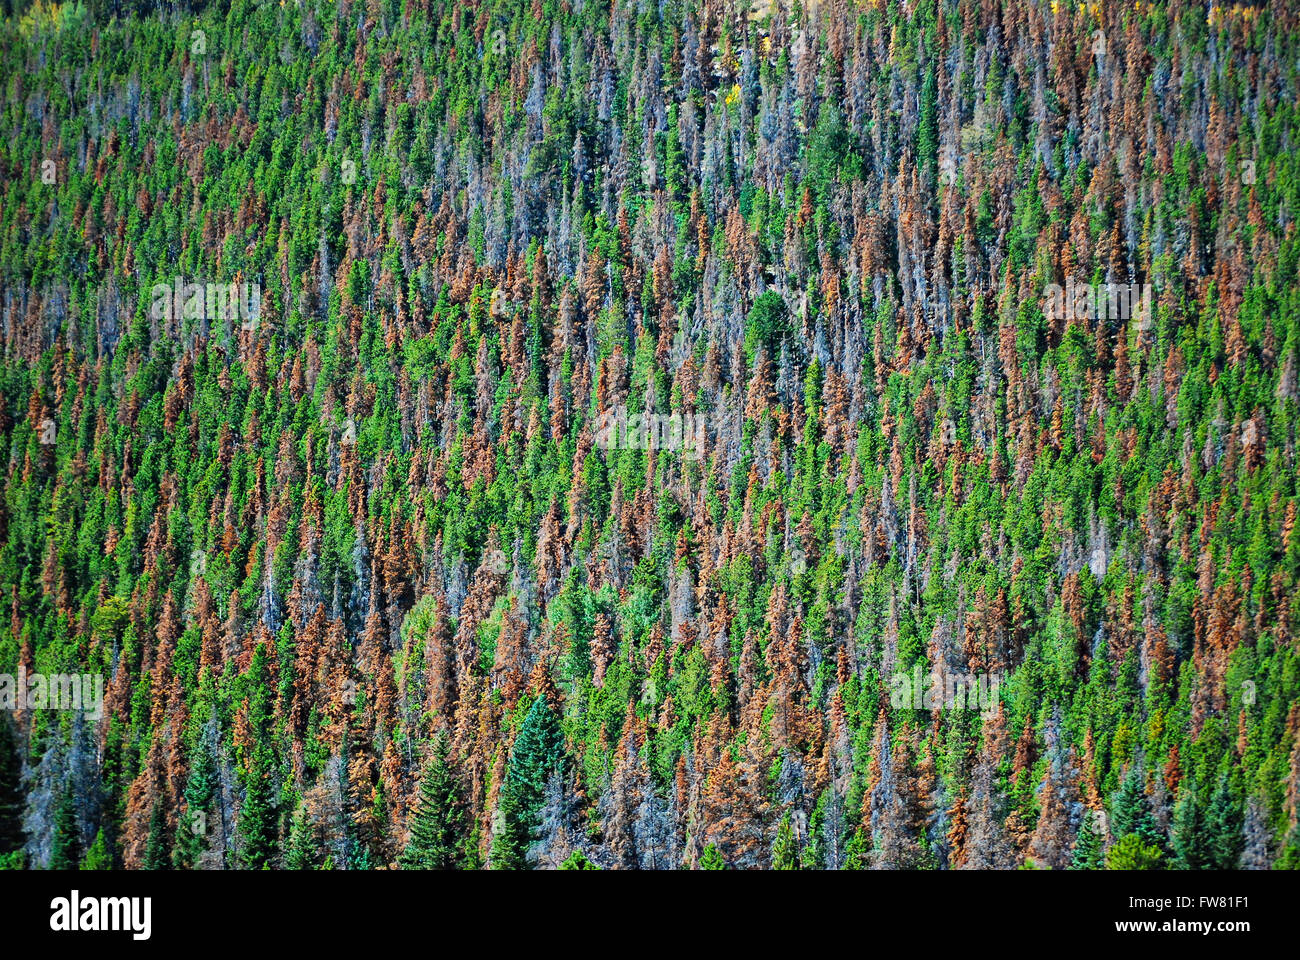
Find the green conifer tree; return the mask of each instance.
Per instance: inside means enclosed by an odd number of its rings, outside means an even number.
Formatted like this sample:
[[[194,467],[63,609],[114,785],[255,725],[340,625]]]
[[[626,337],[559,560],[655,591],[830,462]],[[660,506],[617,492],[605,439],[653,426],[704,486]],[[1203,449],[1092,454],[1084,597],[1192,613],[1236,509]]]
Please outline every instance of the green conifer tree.
[[[545,697],[537,696],[521,726],[513,747],[500,795],[501,827],[492,847],[492,866],[497,869],[521,869],[527,867],[527,851],[532,841],[547,779],[554,770],[561,769],[564,761],[564,737],[557,720]]]
[[[1210,856],[1208,849],[1204,811],[1190,782],[1173,809],[1172,844],[1173,858],[1171,864],[1175,869],[1193,870],[1206,868],[1209,864]]]
[[[264,745],[258,746],[248,772],[245,799],[240,815],[238,828],[241,844],[240,858],[244,867],[251,869],[260,869],[270,863],[276,854],[278,845],[277,817],[274,807],[272,785],[266,771],[268,764],[264,756],[270,749]]]
[[[77,869],[82,853],[82,846],[79,826],[77,822],[74,797],[70,786],[65,788],[56,811],[52,845],[49,865],[50,869],[57,870]]]
[[[727,868],[720,852],[714,844],[708,844],[700,857],[699,864],[699,869],[704,870],[723,870]]]
[[[1070,867],[1076,870],[1094,870],[1103,868],[1104,838],[1096,827],[1097,815],[1090,810],[1085,812],[1076,840]]]
[[[310,870],[316,866],[316,851],[317,847],[313,833],[311,820],[304,806],[299,806],[294,815],[291,824],[285,858],[287,868],[291,870]]]
[[[773,847],[772,868],[778,870],[794,870],[799,868],[798,848],[794,836],[788,811],[782,819]]]
[[[467,864],[464,848],[465,826],[464,798],[458,781],[448,762],[450,748],[447,736],[443,733],[437,739],[421,785],[419,802],[410,826],[410,839],[399,861],[404,869],[461,869]]]
[[[1141,774],[1135,763],[1125,778],[1112,804],[1112,821],[1115,835],[1120,837],[1135,833],[1145,843],[1153,845],[1163,851],[1165,838],[1154,818],[1149,798],[1145,791]]]
[[[101,828],[97,831],[95,839],[81,862],[80,869],[84,871],[106,871],[112,869],[112,858],[103,829]]]
[[[25,844],[22,826],[23,800],[20,783],[21,768],[14,732],[7,716],[0,715],[0,857],[18,850]]]
[[[1243,823],[1243,805],[1235,790],[1230,777],[1226,773],[1221,775],[1206,815],[1206,825],[1209,838],[1208,848],[1210,865],[1215,869],[1230,870],[1238,868],[1244,846]]]
[[[1161,870],[1163,858],[1160,849],[1155,845],[1144,842],[1138,834],[1132,832],[1122,837],[1109,850],[1106,857],[1106,869],[1111,870]]]
[[[165,870],[171,867],[171,859],[166,829],[166,816],[161,801],[155,801],[152,809],[145,853],[142,865],[145,870]]]

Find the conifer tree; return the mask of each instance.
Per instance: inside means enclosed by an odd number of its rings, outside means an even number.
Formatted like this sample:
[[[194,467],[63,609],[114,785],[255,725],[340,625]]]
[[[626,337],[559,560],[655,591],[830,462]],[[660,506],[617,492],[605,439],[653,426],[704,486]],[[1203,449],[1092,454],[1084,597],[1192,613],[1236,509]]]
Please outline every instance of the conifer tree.
[[[155,800],[151,812],[145,852],[141,865],[144,870],[165,870],[172,867],[170,845],[168,841],[165,810],[160,800]]]
[[[773,848],[771,869],[780,870],[793,870],[799,868],[799,861],[797,845],[794,838],[789,813],[786,813],[781,821]]]
[[[1106,856],[1106,869],[1116,871],[1147,870],[1157,870],[1161,868],[1163,859],[1160,849],[1155,845],[1144,842],[1138,834],[1130,833],[1122,837],[1111,847]]]
[[[77,869],[82,855],[82,846],[79,827],[76,814],[75,801],[71,786],[66,786],[63,792],[56,812],[49,866],[52,870],[62,870]]]
[[[248,869],[262,869],[270,864],[276,855],[278,847],[278,825],[271,782],[267,770],[266,754],[270,751],[266,745],[257,748],[247,774],[245,796],[238,823],[241,864]]]
[[[497,869],[521,869],[527,867],[527,852],[532,841],[548,778],[554,772],[562,769],[565,757],[563,733],[546,697],[538,694],[521,726],[513,747],[501,791],[499,804],[501,827],[492,847],[492,866]]]
[[[699,859],[699,869],[704,870],[722,870],[726,869],[726,865],[720,852],[715,844],[708,844]]]
[[[103,828],[97,831],[95,839],[87,851],[80,865],[80,869],[84,871],[104,871],[112,869],[112,859]]]
[[[421,784],[418,804],[410,825],[410,838],[400,860],[403,869],[462,869],[466,866],[464,798],[458,781],[448,762],[450,750],[449,740],[444,732],[437,738]]]
[[[313,869],[316,865],[317,857],[317,843],[313,835],[312,822],[306,808],[300,805],[292,818],[285,856],[285,865],[287,869],[296,871]]]
[[[1105,839],[1097,830],[1097,816],[1092,810],[1086,810],[1077,835],[1070,865],[1070,869],[1083,870],[1095,870],[1103,867],[1103,848]]]
[[[1209,836],[1207,865],[1220,870],[1238,869],[1245,840],[1243,832],[1243,804],[1233,789],[1232,778],[1224,773],[1220,778],[1206,814],[1206,826]]]
[[[186,816],[181,817],[177,828],[176,849],[175,855],[178,866],[187,868],[196,865],[206,849],[211,823],[211,808],[215,793],[215,763],[204,745],[199,743],[192,752],[189,778],[184,792]]]
[[[21,767],[13,729],[9,717],[0,713],[0,858],[22,848],[24,841],[22,825],[23,800],[20,783]]]
[[[1208,848],[1204,811],[1190,782],[1174,807],[1171,839],[1172,857],[1171,865],[1176,869],[1189,870],[1204,869],[1210,865],[1210,852]]]
[[[1143,787],[1143,779],[1135,763],[1125,778],[1113,801],[1112,814],[1113,831],[1116,836],[1121,838],[1130,834],[1136,835],[1143,843],[1155,846],[1159,850],[1163,850],[1165,839],[1152,813],[1150,800]]]

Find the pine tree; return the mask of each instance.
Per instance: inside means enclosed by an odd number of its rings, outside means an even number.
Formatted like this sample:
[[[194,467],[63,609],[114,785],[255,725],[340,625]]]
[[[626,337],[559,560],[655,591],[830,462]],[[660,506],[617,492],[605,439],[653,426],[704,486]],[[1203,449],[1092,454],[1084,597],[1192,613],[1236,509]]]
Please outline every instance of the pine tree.
[[[262,869],[270,864],[276,855],[278,846],[278,827],[271,781],[266,770],[267,764],[263,756],[270,750],[264,745],[259,745],[248,771],[244,803],[240,813],[238,828],[241,844],[240,857],[242,865],[249,869]]]
[[[555,770],[548,779],[533,835],[534,841],[529,848],[527,855],[530,865],[539,868],[561,868],[575,850],[580,850],[584,832],[577,800],[569,788],[563,774]],[[612,852],[607,833],[606,854]]]
[[[718,848],[712,844],[708,844],[700,857],[698,868],[701,870],[722,870],[726,869],[726,865]]]
[[[1145,843],[1137,833],[1130,833],[1120,838],[1109,850],[1106,857],[1106,869],[1116,871],[1143,870],[1157,870],[1161,868],[1163,858],[1160,850],[1156,845]]]
[[[1207,865],[1220,870],[1233,870],[1238,868],[1244,844],[1243,823],[1243,805],[1233,789],[1230,777],[1225,773],[1220,778],[1206,815],[1206,826],[1209,837],[1208,849],[1209,861]]]
[[[141,867],[147,870],[165,870],[171,867],[171,859],[166,829],[166,815],[161,801],[156,800],[152,808],[145,852]]]
[[[1113,802],[1113,813],[1112,818],[1114,834],[1119,837],[1135,834],[1144,842],[1163,850],[1165,838],[1154,818],[1149,798],[1144,790],[1142,777],[1135,764],[1125,778]]]
[[[24,835],[22,827],[23,799],[20,782],[21,767],[13,729],[7,715],[0,714],[0,858],[21,849],[24,843]]]
[[[492,864],[495,869],[524,869],[527,865],[527,852],[532,840],[547,781],[552,772],[562,768],[564,761],[564,737],[557,720],[545,696],[538,695],[521,725],[515,741],[500,794],[501,827],[492,847]]]
[[[410,839],[400,859],[402,869],[426,869],[445,870],[466,868],[467,859],[464,848],[466,819],[462,792],[458,781],[448,762],[450,746],[445,732],[437,738],[421,784],[419,802],[410,827]]]
[[[80,869],[84,871],[106,871],[112,869],[112,857],[109,851],[107,841],[103,830],[101,827],[97,832],[95,839],[81,862]]]
[[[1103,848],[1105,839],[1094,825],[1097,819],[1096,813],[1090,810],[1085,812],[1077,836],[1070,867],[1076,870],[1098,870],[1103,866]]]
[[[1210,865],[1210,852],[1208,848],[1204,811],[1189,781],[1183,794],[1175,805],[1173,815],[1172,842],[1173,857],[1171,864],[1175,869],[1190,870],[1203,869]]]
[[[59,802],[56,812],[49,868],[53,870],[64,870],[77,869],[82,855],[82,845],[72,789],[69,785],[64,790]]]
[[[778,870],[794,870],[799,868],[798,846],[794,838],[789,813],[786,813],[781,821],[773,847],[771,869]]]

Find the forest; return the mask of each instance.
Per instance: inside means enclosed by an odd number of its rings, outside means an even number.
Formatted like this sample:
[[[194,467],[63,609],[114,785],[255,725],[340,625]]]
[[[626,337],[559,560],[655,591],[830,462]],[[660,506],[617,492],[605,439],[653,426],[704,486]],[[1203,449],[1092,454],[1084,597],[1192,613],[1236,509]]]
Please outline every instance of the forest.
[[[0,868],[109,870],[740,869],[1066,870],[1300,868],[1300,368],[1300,6],[1155,0],[79,0],[4,0],[0,25],[0,639]]]

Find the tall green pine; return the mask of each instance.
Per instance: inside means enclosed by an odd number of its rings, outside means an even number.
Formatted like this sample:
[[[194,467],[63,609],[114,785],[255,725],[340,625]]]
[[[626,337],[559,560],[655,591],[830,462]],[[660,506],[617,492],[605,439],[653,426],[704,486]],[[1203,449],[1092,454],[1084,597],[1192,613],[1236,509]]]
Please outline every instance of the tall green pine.
[[[51,853],[49,864],[50,869],[61,870],[77,869],[82,855],[82,846],[79,826],[77,822],[74,797],[71,788],[66,787],[56,810]]]
[[[773,846],[772,865],[773,870],[794,870],[799,868],[798,846],[795,840],[789,814],[783,817]]]
[[[528,849],[533,840],[547,780],[552,772],[562,769],[564,761],[564,737],[557,720],[545,697],[537,696],[521,726],[515,741],[500,794],[501,827],[492,847],[492,864],[495,869],[525,869],[528,865]]]
[[[1243,823],[1243,806],[1234,789],[1229,775],[1223,774],[1211,799],[1206,818],[1209,837],[1209,849],[1211,865],[1218,870],[1233,870],[1238,868],[1244,846]]]
[[[267,748],[261,745],[257,750],[248,772],[245,798],[239,821],[238,829],[242,846],[240,855],[243,866],[250,869],[262,869],[268,866],[276,855],[278,844],[278,819],[273,800],[272,784],[267,773],[268,764],[263,756]]]
[[[1173,815],[1172,836],[1173,865],[1175,869],[1192,870],[1208,868],[1210,861],[1210,852],[1208,848],[1204,810],[1196,796],[1193,785],[1188,783],[1187,788],[1174,807]]]
[[[1134,833],[1145,843],[1164,849],[1166,840],[1153,815],[1149,798],[1145,791],[1141,774],[1135,764],[1126,777],[1113,802],[1112,809],[1112,819],[1115,836],[1120,838]]]
[[[142,867],[147,870],[165,870],[172,866],[166,827],[166,816],[161,801],[155,801],[151,812],[150,825]]]
[[[0,714],[0,857],[18,850],[24,845],[24,834],[22,826],[23,800],[20,783],[21,767],[13,729],[7,717]]]
[[[437,739],[421,785],[419,802],[411,823],[409,842],[400,859],[402,869],[462,869],[468,864],[463,846],[465,835],[465,804],[460,785],[448,762],[450,749],[447,737],[444,733]]]
[[[1104,840],[1095,823],[1097,815],[1089,809],[1084,816],[1077,836],[1070,867],[1076,870],[1100,870],[1104,863]]]

